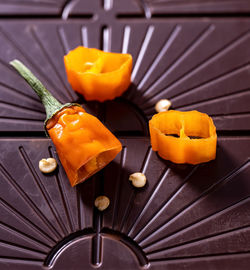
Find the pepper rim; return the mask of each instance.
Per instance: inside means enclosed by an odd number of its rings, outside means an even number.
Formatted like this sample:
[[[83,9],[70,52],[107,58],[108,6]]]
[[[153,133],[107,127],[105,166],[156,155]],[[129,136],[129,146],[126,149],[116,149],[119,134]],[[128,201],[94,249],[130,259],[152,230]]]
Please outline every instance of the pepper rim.
[[[173,110],[170,110],[165,112],[161,112],[153,116],[149,123],[150,136],[152,148],[153,150],[158,152],[159,156],[164,159],[169,160],[175,163],[180,164],[188,163],[189,164],[197,164],[209,161],[215,159],[216,155],[216,149],[217,139],[216,128],[211,117],[210,118],[207,114],[196,111],[181,112]],[[203,138],[191,138],[188,136],[195,136],[194,134],[190,134],[190,130],[184,131],[185,124],[183,119],[188,114],[196,114],[198,121],[200,116],[200,119],[204,121],[203,123],[207,123],[207,128],[208,136]],[[178,129],[179,134],[180,137],[168,136],[176,133],[175,132],[168,134],[166,132],[166,125],[160,126],[160,122],[159,117],[165,114],[171,114],[175,115],[179,114],[178,118],[174,119],[171,124],[177,122],[177,125],[173,128]],[[202,132],[203,126],[198,126]],[[199,129],[195,129],[194,132],[198,130]]]
[[[87,74],[93,76],[99,77],[100,76],[109,76],[114,74],[118,72],[123,69],[127,64],[128,62],[133,60],[132,55],[127,53],[126,54],[120,53],[112,53],[113,54],[126,56],[127,58],[123,64],[121,64],[119,68],[113,71],[102,73],[96,73],[87,71],[81,72],[83,71],[78,71],[75,69],[68,67],[68,63],[71,61],[68,58],[70,51],[68,54],[64,56],[65,65],[67,65],[67,69],[70,71],[75,73],[79,75]],[[87,48],[90,49],[95,49],[99,51],[103,54],[109,54],[110,52],[104,52],[95,48]],[[73,50],[75,50],[79,47],[81,47],[82,46],[78,46],[78,47]]]

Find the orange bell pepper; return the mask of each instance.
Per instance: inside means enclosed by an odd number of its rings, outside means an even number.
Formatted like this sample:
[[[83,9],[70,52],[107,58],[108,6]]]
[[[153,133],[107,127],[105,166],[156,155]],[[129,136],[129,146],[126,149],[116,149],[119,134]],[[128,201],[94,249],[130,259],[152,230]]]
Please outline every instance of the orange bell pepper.
[[[80,46],[69,52],[64,58],[65,67],[68,80],[74,90],[83,95],[86,100],[96,100],[100,101],[111,100],[122,95],[124,91],[128,88],[131,82],[132,60],[132,56],[129,54],[114,53],[106,52],[92,48],[87,48]]]
[[[162,112],[155,115],[152,118],[149,122],[150,133],[152,149],[159,152],[157,153],[164,159],[169,160],[175,163],[182,163],[197,164],[209,161],[215,159],[216,155],[216,147],[217,141],[216,128],[211,118],[207,114],[196,111],[180,112],[181,111],[169,110],[171,111]],[[172,136],[176,135],[180,137]]]
[[[63,105],[56,100],[42,84],[21,62],[15,60],[10,63],[30,85],[40,98],[45,107],[47,117],[45,121],[45,129],[50,136],[56,148],[60,160],[63,166],[71,184],[73,186],[85,180],[111,162],[121,150],[122,146],[118,139],[95,117],[85,112],[85,110],[78,104],[65,104]]]

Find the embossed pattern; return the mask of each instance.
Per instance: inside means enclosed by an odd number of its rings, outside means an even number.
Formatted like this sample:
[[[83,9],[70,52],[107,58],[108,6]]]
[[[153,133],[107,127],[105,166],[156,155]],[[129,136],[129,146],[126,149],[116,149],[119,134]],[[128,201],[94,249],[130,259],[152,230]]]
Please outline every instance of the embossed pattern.
[[[152,151],[147,138],[123,139],[123,150],[105,170],[97,174],[94,178],[72,189],[63,170],[59,165],[59,171],[48,176],[43,175],[38,168],[38,161],[45,156],[57,157],[49,139],[27,139],[0,140],[1,159],[0,170],[2,185],[0,206],[1,210],[1,219],[0,230],[1,240],[0,265],[7,262],[11,268],[19,259],[24,265],[32,263],[42,266],[45,260],[54,269],[64,269],[74,266],[78,269],[84,263],[88,269],[92,269],[92,264],[101,264],[104,269],[107,262],[106,251],[115,247],[114,256],[119,256],[118,250],[125,252],[116,246],[112,239],[120,240],[128,248],[127,252],[134,254],[123,266],[136,269],[141,265],[150,264],[152,268],[160,266],[165,267],[182,260],[188,265],[204,262],[204,258],[209,256],[216,267],[216,256],[229,257],[247,255],[250,251],[248,238],[250,222],[248,212],[250,190],[248,186],[249,170],[249,156],[250,138],[233,138],[225,137],[220,139],[217,157],[215,161],[197,166],[177,165],[162,160]],[[134,188],[128,180],[129,175],[137,170],[146,174],[148,179],[146,187],[141,190]],[[111,199],[111,205],[103,214],[93,209],[95,197],[103,193]],[[85,258],[73,262],[73,258],[65,261],[65,255],[77,254],[81,257],[83,250],[87,253]],[[9,156],[17,156],[17,166],[13,166]],[[135,162],[132,156],[140,152]],[[12,249],[11,258],[6,256]],[[244,268],[244,260],[240,265]],[[60,246],[65,241],[65,245]]]
[[[250,2],[247,0],[211,0],[207,1],[201,0],[142,0],[142,2],[145,2],[146,7],[152,15],[167,14],[192,14],[203,13],[201,14],[212,13],[214,14],[219,13],[246,13],[250,11]]]
[[[12,270],[65,269],[166,269],[249,269],[250,257],[250,188],[249,184],[250,140],[249,134],[250,112],[250,85],[249,68],[250,19],[229,17],[231,13],[243,15],[250,11],[249,1],[143,0],[66,1],[44,0],[0,1],[0,12],[4,17],[0,22],[0,131],[0,180],[2,184],[0,192],[0,269]],[[77,187],[72,188],[59,161],[58,170],[48,175],[42,174],[38,168],[39,160],[46,157],[58,158],[50,139],[46,138],[43,131],[44,109],[37,97],[25,82],[7,63],[15,58],[22,60],[62,103],[73,102],[81,103],[88,112],[96,116],[119,137],[123,145],[121,153],[103,170]],[[195,166],[174,164],[161,159],[152,149],[150,145],[147,122],[155,112],[154,105],[161,98],[171,99],[173,109],[184,110],[196,109],[212,116],[217,128],[219,137],[216,160]],[[67,81],[62,57],[70,50],[80,45],[116,52],[131,53],[134,59],[131,86],[121,98],[103,103],[87,102],[72,90]],[[147,185],[141,189],[134,188],[128,179],[130,174],[138,171],[143,172],[147,177]],[[94,208],[94,199],[103,194],[109,197],[111,203],[107,211],[101,212]],[[186,15],[186,17],[167,18],[168,14]],[[209,18],[198,18],[203,14],[216,15]],[[224,12],[224,18],[217,17]]]
[[[11,14],[19,15],[23,14],[27,15],[34,14],[38,15],[43,14],[58,14],[63,6],[66,2],[66,0],[38,0],[40,1],[32,0],[12,0],[4,1],[6,0],[1,0],[0,3],[0,14],[5,15],[13,15]]]
[[[172,108],[180,110],[190,110],[195,109],[207,113],[213,117],[218,130],[249,130],[250,113],[249,109],[250,95],[249,87],[250,83],[249,70],[250,56],[247,49],[250,40],[249,23],[245,21],[239,24],[236,20],[229,20],[223,23],[217,19],[213,19],[203,22],[194,19],[185,21],[157,22],[148,23],[144,21],[136,23],[117,23],[104,29],[99,25],[88,22],[84,23],[47,23],[31,25],[24,23],[20,25],[5,23],[0,30],[0,40],[3,48],[8,53],[0,57],[0,67],[2,74],[7,74],[0,79],[0,86],[5,93],[1,98],[1,106],[5,108],[1,113],[1,130],[13,131],[24,130],[42,130],[43,110],[36,97],[22,79],[8,66],[8,62],[14,58],[18,58],[25,62],[61,102],[76,101],[86,104],[81,97],[72,90],[66,79],[63,61],[63,55],[80,44],[90,47],[102,48],[107,51],[125,52],[132,53],[134,60],[134,66],[132,74],[133,84],[123,97],[128,101],[124,108],[124,117],[131,121],[131,108],[136,119],[131,130],[145,134],[145,126],[143,116],[139,116],[137,111],[128,104],[131,102],[137,105],[143,115],[150,119],[154,111],[154,105],[160,98],[169,98],[172,102]],[[98,115],[98,110],[102,110],[99,105],[85,104],[86,108]],[[14,86],[13,81],[17,81],[19,83]],[[142,128],[137,130],[138,123]],[[104,114],[109,112],[104,109]],[[120,131],[118,126],[115,131]]]
[[[174,14],[183,14],[187,15],[194,14],[229,14],[234,13],[247,14],[250,10],[250,4],[248,0],[211,0],[207,1],[199,0],[128,0],[125,2],[122,0],[105,0],[101,1],[81,0],[0,0],[0,14],[6,16],[6,15],[13,16],[13,15],[20,16],[54,16],[63,18],[83,16],[91,17],[94,15],[102,16],[103,10],[108,11],[112,10],[113,13],[118,16],[125,17],[136,16],[150,18],[153,16],[164,16]]]

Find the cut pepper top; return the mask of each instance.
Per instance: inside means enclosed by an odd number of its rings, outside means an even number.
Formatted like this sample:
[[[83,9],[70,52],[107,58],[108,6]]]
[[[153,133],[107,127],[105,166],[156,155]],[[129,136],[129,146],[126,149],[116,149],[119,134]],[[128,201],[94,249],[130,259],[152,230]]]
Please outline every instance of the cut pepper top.
[[[121,150],[122,146],[118,139],[95,117],[85,112],[85,111],[79,104],[71,103],[62,104],[57,100],[50,93],[28,68],[23,65],[20,61],[15,60],[10,63],[28,83],[37,94],[41,100],[45,108],[46,113],[45,128],[52,140],[56,148],[60,160],[63,166],[72,186],[73,186],[85,180],[111,162]]]
[[[80,46],[71,51],[64,57],[64,61],[68,80],[74,90],[83,95],[86,100],[96,100],[101,101],[110,100],[121,95],[129,86],[131,81],[132,61],[132,55],[127,54],[104,52],[100,50],[92,48],[87,48]]]
[[[78,106],[73,106],[68,108],[64,108],[53,117],[47,124],[47,130],[55,146],[61,162],[67,174],[71,184],[73,186],[83,181],[101,169],[114,159],[117,154],[121,151],[122,147],[119,141],[97,118],[85,112],[85,110]]]

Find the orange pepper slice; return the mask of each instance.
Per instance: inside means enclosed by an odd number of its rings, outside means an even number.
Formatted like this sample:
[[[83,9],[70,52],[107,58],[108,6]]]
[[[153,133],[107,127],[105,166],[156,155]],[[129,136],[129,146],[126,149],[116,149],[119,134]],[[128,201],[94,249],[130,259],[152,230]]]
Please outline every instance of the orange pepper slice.
[[[175,163],[182,163],[197,164],[210,161],[216,158],[216,147],[217,141],[216,128],[211,118],[207,114],[196,111],[180,112],[181,111],[169,110],[171,111],[162,112],[155,115],[152,118],[149,122],[150,135],[152,148],[154,151],[158,151],[158,154],[164,159],[169,160]],[[172,135],[177,135],[180,137],[170,136]],[[191,137],[197,137],[195,138],[189,138]]]
[[[67,107],[61,110],[48,121],[46,127],[49,134],[56,148],[58,155],[68,177],[72,186],[82,182],[100,170],[115,158],[115,156],[121,151],[122,146],[119,140],[95,117],[85,112],[84,108],[77,106],[73,106],[71,107]]]
[[[131,82],[132,60],[132,56],[129,54],[114,53],[106,52],[96,49],[79,46],[64,56],[64,62],[68,80],[74,90],[83,95],[86,100],[96,100],[100,101],[111,100],[122,95],[124,91],[128,88]]]

